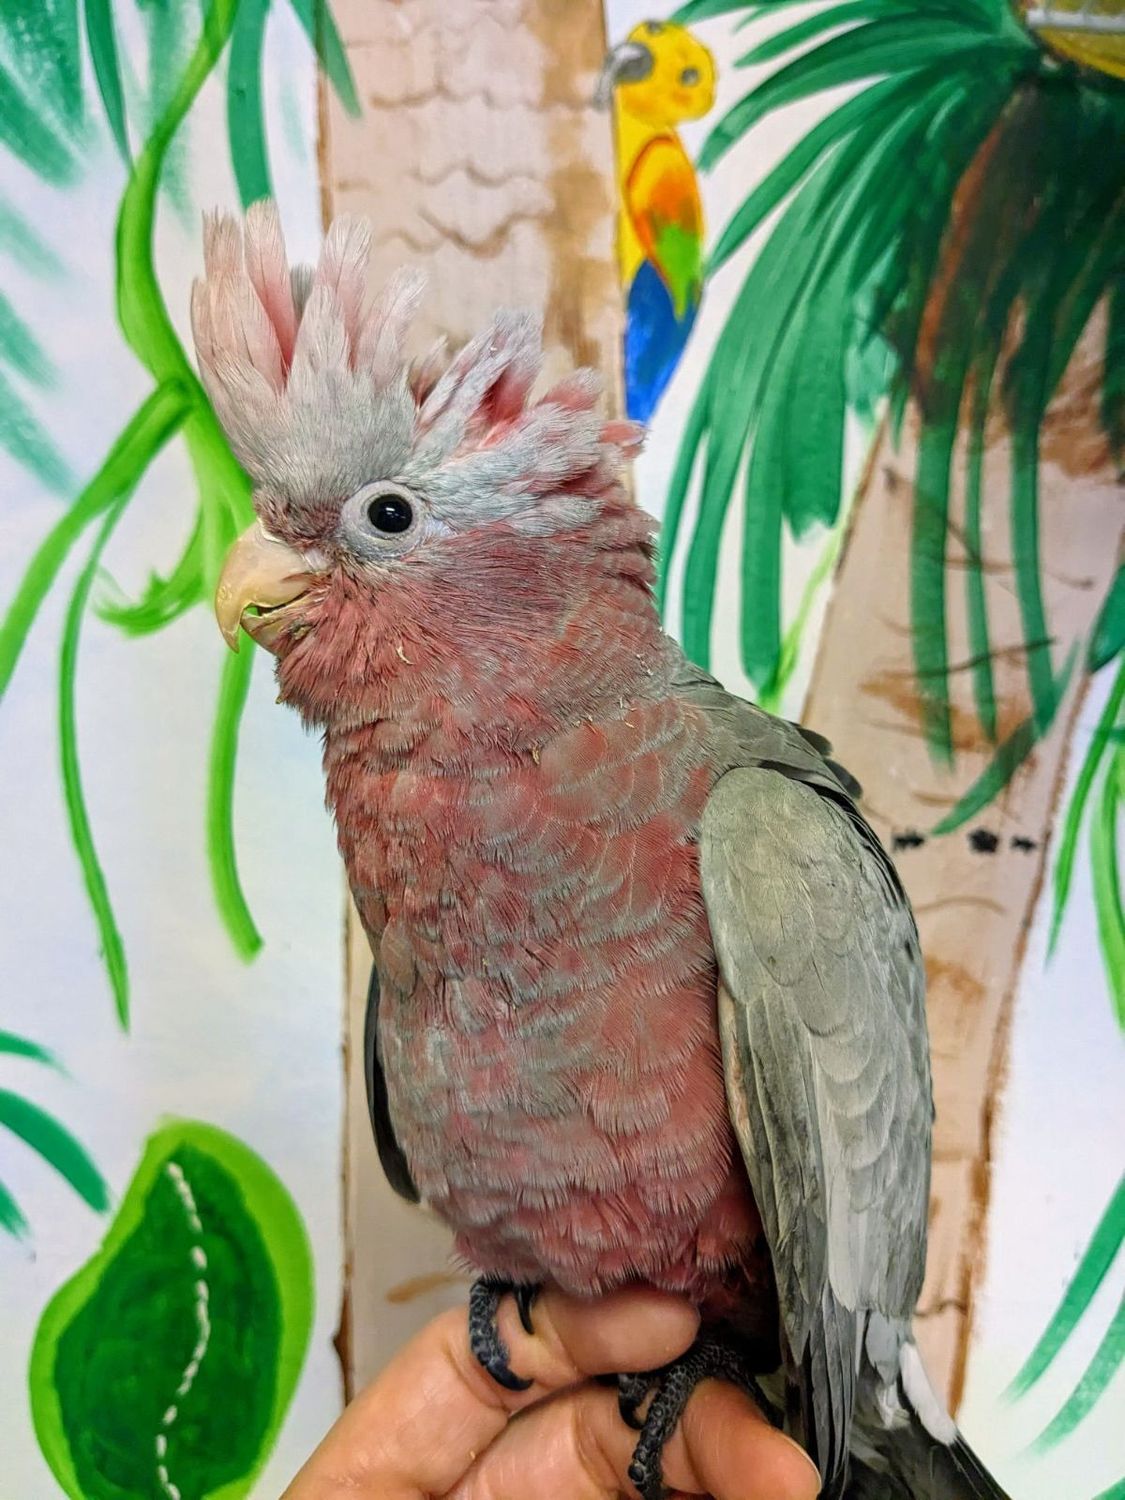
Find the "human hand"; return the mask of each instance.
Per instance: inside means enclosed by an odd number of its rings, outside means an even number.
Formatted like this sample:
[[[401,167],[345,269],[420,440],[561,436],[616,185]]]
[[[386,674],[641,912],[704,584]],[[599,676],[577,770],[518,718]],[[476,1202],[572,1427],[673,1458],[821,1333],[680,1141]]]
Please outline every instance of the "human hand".
[[[503,1391],[478,1365],[469,1350],[466,1310],[451,1311],[429,1324],[354,1401],[295,1479],[281,1500],[527,1500],[607,1500],[636,1493],[626,1477],[636,1437],[619,1417],[615,1390],[592,1382],[597,1374],[656,1368],[687,1350],[695,1335],[699,1319],[688,1303],[650,1290],[630,1289],[587,1303],[548,1289],[534,1306],[535,1335],[523,1332],[510,1298],[501,1307],[500,1324],[514,1370],[534,1381],[526,1392]],[[815,1500],[820,1477],[800,1447],[770,1426],[749,1398],[730,1385],[708,1380],[693,1396],[664,1456],[665,1481],[681,1493],[712,1495],[717,1500]]]

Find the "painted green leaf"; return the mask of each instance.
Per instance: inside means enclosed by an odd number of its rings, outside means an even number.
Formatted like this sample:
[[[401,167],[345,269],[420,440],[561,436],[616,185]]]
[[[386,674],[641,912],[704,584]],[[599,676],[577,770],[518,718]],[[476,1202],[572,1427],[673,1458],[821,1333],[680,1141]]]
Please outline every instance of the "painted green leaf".
[[[933,827],[932,836],[942,836],[954,831],[995,800],[1025,762],[1033,749],[1050,729],[1051,719],[1040,730],[1031,716],[1019,724],[999,746],[987,765],[949,812]],[[1053,680],[1055,711],[1065,694],[1077,655],[1077,648],[1072,648],[1057,678]]]
[[[312,43],[319,62],[344,108],[349,114],[358,117],[361,108],[347,54],[328,4],[323,0],[291,0],[293,10]]]
[[[129,144],[119,56],[113,15],[109,0],[85,0],[85,22],[87,39],[96,80],[106,117],[118,148],[125,162],[129,162]]]
[[[1095,673],[1116,657],[1125,646],[1125,567],[1119,567],[1113,583],[1101,610],[1092,635],[1088,652],[1088,668]]]
[[[297,1209],[275,1174],[243,1143],[213,1126],[178,1119],[153,1134],[100,1251],[52,1298],[37,1328],[29,1372],[33,1420],[40,1447],[63,1492],[73,1500],[166,1500],[175,1493],[196,1500],[236,1500],[247,1495],[272,1448],[305,1358],[313,1313],[313,1270],[307,1237]]]
[[[245,209],[260,199],[272,196],[262,85],[263,51],[270,0],[241,0],[233,29],[228,69],[227,113],[229,146],[241,203]]]
[[[83,111],[81,57],[76,0],[5,0],[0,9],[0,34],[30,96],[73,132],[81,125]]]
[[[0,1029],[0,1054],[17,1056],[43,1063],[56,1069],[61,1068],[58,1059],[52,1051],[28,1038]]]
[[[86,1150],[66,1128],[31,1101],[6,1089],[0,1089],[0,1125],[14,1134],[36,1153],[61,1176],[87,1204],[97,1212],[104,1212],[109,1206],[109,1196],[105,1182]]]

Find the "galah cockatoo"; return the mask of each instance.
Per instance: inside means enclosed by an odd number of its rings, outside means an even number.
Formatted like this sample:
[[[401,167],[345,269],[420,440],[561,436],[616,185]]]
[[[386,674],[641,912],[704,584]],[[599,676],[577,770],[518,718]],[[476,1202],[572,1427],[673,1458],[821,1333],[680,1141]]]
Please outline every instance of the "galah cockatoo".
[[[621,1373],[621,1412],[640,1429],[631,1477],[645,1497],[661,1493],[661,1451],[696,1382],[717,1374],[748,1388],[815,1458],[828,1496],[1000,1497],[929,1387],[909,1327],[923,1278],[932,1112],[922,962],[914,920],[895,869],[856,806],[857,789],[818,737],[740,701],[688,661],[662,629],[653,597],[653,522],[629,501],[619,478],[640,430],[596,414],[597,378],[582,370],[533,399],[542,354],[536,318],[504,312],[458,353],[409,361],[403,350],[420,282],[405,274],[367,300],[368,228],[337,220],[315,268],[289,268],[275,209],[260,204],[245,219],[210,218],[191,310],[201,375],[234,450],[252,479],[258,520],[232,550],[216,592],[219,624],[236,649],[240,627],[275,655],[280,698],[323,733],[327,786],[351,889],[375,956],[368,1047],[369,1096],[382,1159],[394,1187],[429,1206],[453,1228],[457,1253],[479,1274],[469,1305],[473,1350],[498,1381],[519,1386],[495,1322],[501,1296],[515,1292],[524,1318],[544,1282],[587,1296],[638,1281],[690,1297],[702,1312],[701,1337],[687,1356],[661,1371]]]

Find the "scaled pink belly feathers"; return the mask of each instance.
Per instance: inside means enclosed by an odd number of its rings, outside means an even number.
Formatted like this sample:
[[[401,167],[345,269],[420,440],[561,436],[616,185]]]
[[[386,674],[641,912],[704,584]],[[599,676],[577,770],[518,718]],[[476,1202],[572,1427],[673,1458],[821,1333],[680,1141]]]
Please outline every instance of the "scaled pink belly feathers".
[[[647,628],[651,605],[639,588],[647,521],[623,502],[603,504],[590,579],[575,577],[576,558],[527,576],[504,568],[503,543],[463,560],[458,583],[468,597],[489,597],[494,631],[537,590],[536,608],[560,622],[549,644],[527,641],[518,661],[502,660],[477,636],[453,653],[425,595],[395,593],[382,658],[371,665],[361,723],[328,727],[325,743],[327,781],[352,890],[375,952],[381,976],[380,1031],[394,1127],[422,1197],[456,1228],[458,1252],[478,1271],[590,1293],[639,1277],[716,1308],[757,1285],[769,1318],[769,1258],[726,1112],[715,1013],[715,963],[699,885],[697,821],[715,776],[704,715],[663,693],[667,669],[663,640]],[[320,681],[321,663],[297,649],[282,662],[282,695],[303,701],[305,675]],[[606,709],[572,724],[574,703],[593,699]],[[346,616],[330,631],[320,619],[310,638],[336,639]]]

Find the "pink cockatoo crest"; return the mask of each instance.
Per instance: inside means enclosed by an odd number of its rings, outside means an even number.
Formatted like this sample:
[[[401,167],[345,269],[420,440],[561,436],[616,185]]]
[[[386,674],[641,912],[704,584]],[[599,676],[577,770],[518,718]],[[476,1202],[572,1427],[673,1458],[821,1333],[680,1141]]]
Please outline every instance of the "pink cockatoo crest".
[[[542,369],[541,321],[532,314],[500,310],[486,330],[449,359],[440,345],[418,360],[409,360],[405,345],[425,281],[417,271],[400,270],[373,299],[368,293],[371,232],[366,222],[345,216],[332,223],[316,267],[289,266],[276,207],[264,201],[249,208],[244,225],[225,213],[206,216],[204,234],[205,276],[192,288],[192,320],[201,377],[233,448],[266,502],[293,510],[335,504],[375,478],[393,478],[422,487],[437,511],[455,527],[501,518],[524,530],[547,531],[585,521],[598,500],[617,485],[622,461],[639,447],[642,429],[630,422],[606,422],[595,410],[602,383],[592,371],[578,371],[533,402],[531,390]]]

